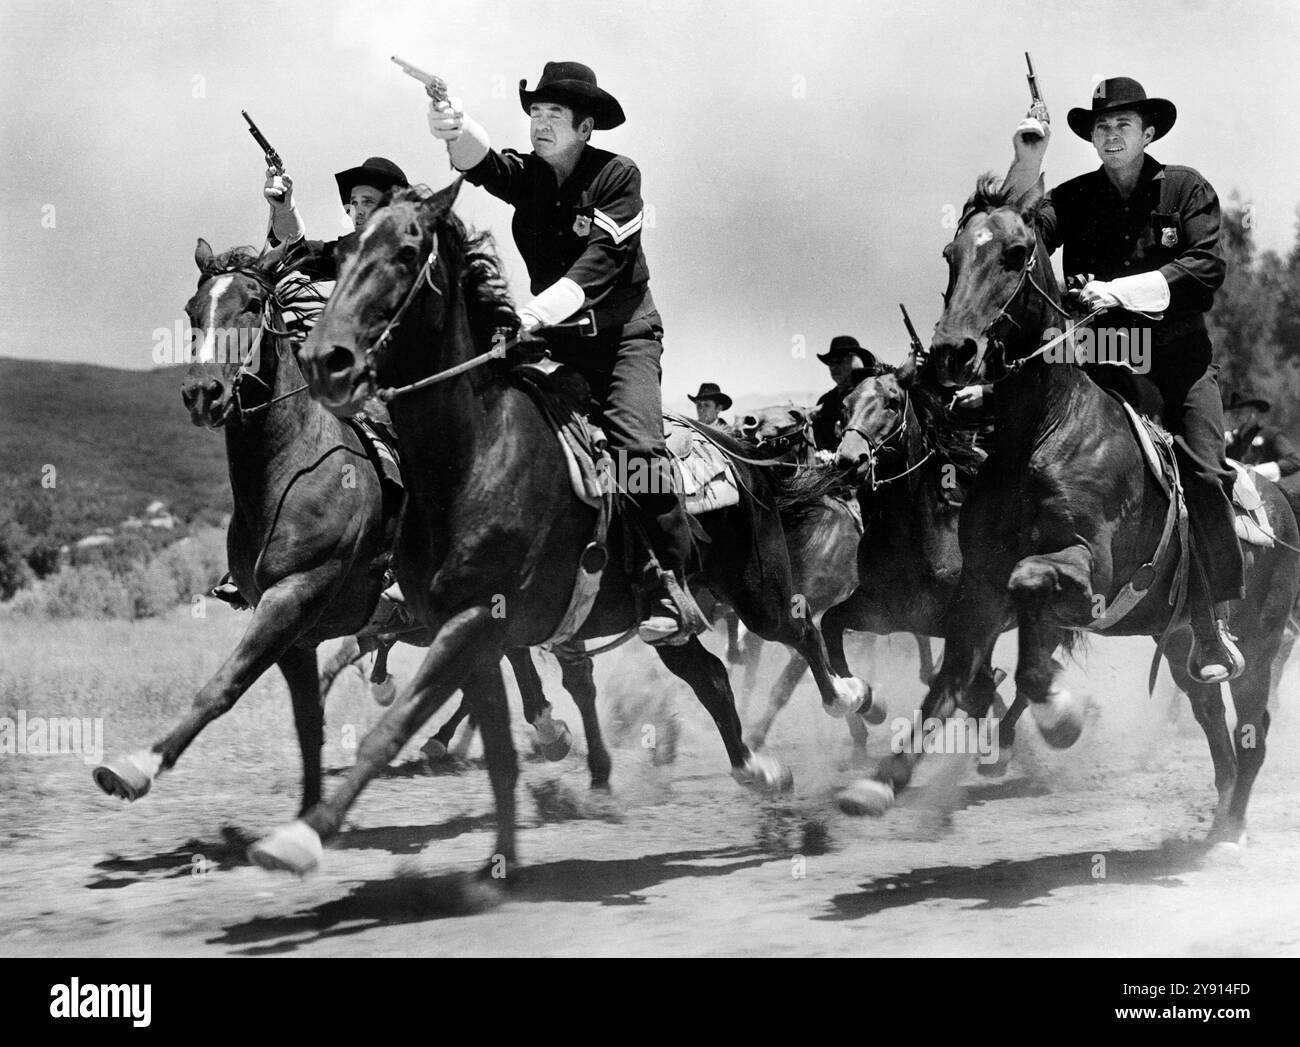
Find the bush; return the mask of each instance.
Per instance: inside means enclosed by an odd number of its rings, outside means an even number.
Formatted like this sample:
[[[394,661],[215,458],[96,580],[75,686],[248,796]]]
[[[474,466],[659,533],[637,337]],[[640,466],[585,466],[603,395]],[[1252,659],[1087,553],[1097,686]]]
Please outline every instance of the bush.
[[[131,617],[133,603],[128,587],[119,577],[100,564],[65,569],[43,582],[40,587],[44,597],[42,610],[45,616],[53,618],[77,618],[110,619]]]

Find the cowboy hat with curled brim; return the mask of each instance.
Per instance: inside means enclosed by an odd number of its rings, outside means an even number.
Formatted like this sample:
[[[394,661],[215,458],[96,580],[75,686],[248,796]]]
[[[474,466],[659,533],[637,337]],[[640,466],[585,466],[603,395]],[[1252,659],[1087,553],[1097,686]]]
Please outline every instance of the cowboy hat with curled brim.
[[[531,105],[538,102],[553,102],[566,105],[577,112],[591,115],[596,130],[607,130],[625,123],[625,115],[618,101],[610,94],[598,86],[595,74],[588,66],[575,62],[547,62],[535,88],[531,91],[526,90],[526,79],[519,82],[520,101],[524,112],[529,114]]]
[[[688,393],[688,399],[694,403],[703,400],[710,400],[718,403],[721,410],[728,410],[732,405],[733,401],[728,395],[722,392],[716,383],[702,383],[697,394],[693,396]]]
[[[383,157],[370,157],[361,165],[335,174],[342,202],[346,207],[350,202],[351,194],[354,188],[360,185],[369,185],[386,193],[395,187],[408,188],[409,184],[404,172],[393,162]]]
[[[827,365],[843,357],[857,355],[865,368],[876,367],[877,359],[871,352],[860,346],[856,338],[849,336],[834,336],[826,353],[817,354],[818,360]]]
[[[1233,391],[1228,401],[1224,406],[1225,410],[1254,408],[1262,412],[1267,412],[1271,410],[1271,403],[1263,398],[1241,394],[1237,391]]]
[[[1097,117],[1106,113],[1122,110],[1131,110],[1142,114],[1155,129],[1152,141],[1159,140],[1173,127],[1177,116],[1176,106],[1170,101],[1162,98],[1148,98],[1141,84],[1135,80],[1124,76],[1100,81],[1094,89],[1090,109],[1074,108],[1067,113],[1067,122],[1076,135],[1091,142],[1093,126]]]

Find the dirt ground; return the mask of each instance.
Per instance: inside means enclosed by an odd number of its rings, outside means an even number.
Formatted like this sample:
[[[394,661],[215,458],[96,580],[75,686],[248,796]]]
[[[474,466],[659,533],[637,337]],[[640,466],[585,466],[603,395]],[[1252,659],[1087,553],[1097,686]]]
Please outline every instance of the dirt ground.
[[[794,793],[778,799],[759,798],[732,782],[717,733],[690,693],[635,645],[597,660],[602,714],[615,763],[611,801],[590,798],[578,717],[549,658],[539,662],[557,714],[575,728],[575,752],[556,765],[532,757],[529,732],[518,714],[522,869],[507,871],[505,899],[491,908],[474,906],[463,885],[493,850],[493,817],[486,773],[475,756],[453,773],[427,774],[413,747],[361,799],[319,871],[303,881],[253,868],[243,855],[248,842],[293,817],[299,790],[297,753],[286,690],[273,672],[203,736],[149,795],[131,806],[98,793],[83,755],[0,756],[0,896],[5,899],[0,945],[3,955],[1044,955],[1300,955],[1300,813],[1293,804],[1300,737],[1296,666],[1290,667],[1251,811],[1249,845],[1236,858],[1208,858],[1200,844],[1213,810],[1212,770],[1203,738],[1187,710],[1171,725],[1168,696],[1144,693],[1150,641],[1098,640],[1068,670],[1068,683],[1091,709],[1085,737],[1070,751],[1048,751],[1026,718],[1011,771],[998,781],[978,777],[972,757],[936,757],[915,788],[882,820],[851,818],[835,808],[834,792],[862,773],[843,724],[824,716],[810,683],[802,685],[768,741],[795,771]],[[108,753],[141,747],[170,726],[237,636],[242,620],[223,609],[199,629],[186,622],[48,626],[8,644],[0,670],[0,714],[99,716]],[[331,696],[327,713],[327,789],[351,760],[351,741],[379,716],[356,673],[348,672]],[[909,715],[922,696],[911,639],[896,636],[871,675],[895,714]],[[681,732],[675,762],[645,745],[648,723],[662,744],[673,718]],[[885,751],[889,732],[878,727],[869,745],[871,761]],[[774,677],[785,657],[768,647],[763,671]],[[406,679],[417,654],[403,651],[392,665]],[[1005,640],[996,662],[1011,670],[1015,645]]]

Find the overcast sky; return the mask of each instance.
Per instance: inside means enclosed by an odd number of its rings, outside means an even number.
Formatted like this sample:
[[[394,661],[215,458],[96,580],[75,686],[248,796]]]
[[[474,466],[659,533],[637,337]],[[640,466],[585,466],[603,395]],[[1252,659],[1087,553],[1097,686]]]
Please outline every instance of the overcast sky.
[[[1022,51],[1032,51],[1056,132],[1045,164],[1049,186],[1097,166],[1096,155],[1065,125],[1066,110],[1087,104],[1095,78],[1127,74],[1178,105],[1179,123],[1151,155],[1201,169],[1226,201],[1235,191],[1253,204],[1258,243],[1283,252],[1291,247],[1297,202],[1300,9],[1292,0],[1208,1],[1039,0],[862,2],[713,0],[323,3],[0,0],[0,148],[7,176],[0,213],[0,355],[151,367],[152,331],[174,324],[194,287],[193,243],[202,235],[217,249],[261,241],[264,231],[263,162],[238,113],[248,109],[286,161],[310,236],[328,238],[348,230],[331,174],[377,153],[397,161],[412,179],[439,187],[452,178],[445,148],[427,133],[423,90],[388,61],[391,53],[444,76],[498,146],[527,147],[527,120],[518,103],[518,79],[534,84],[546,59],[583,60],[621,101],[629,122],[593,142],[632,157],[641,168],[648,215],[643,240],[665,329],[665,400],[676,407],[703,380],[742,395],[821,389],[830,384],[815,356],[836,333],[852,333],[888,360],[902,359],[906,342],[896,303],[905,301],[924,336],[937,319],[949,219],[984,170],[1007,167],[1011,132],[1028,105]],[[505,206],[467,185],[457,210],[473,224],[495,230],[519,295],[527,290]]]

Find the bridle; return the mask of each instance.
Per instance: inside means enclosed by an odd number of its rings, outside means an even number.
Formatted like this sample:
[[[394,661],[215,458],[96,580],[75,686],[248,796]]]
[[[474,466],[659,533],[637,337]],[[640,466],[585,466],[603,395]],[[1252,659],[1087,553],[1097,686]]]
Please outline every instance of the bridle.
[[[888,449],[891,443],[903,436],[907,430],[909,413],[915,420],[915,415],[909,391],[904,389],[903,409],[899,413],[897,425],[884,437],[878,442],[874,442],[869,434],[858,426],[846,425],[844,431],[854,433],[863,439],[867,447],[868,478],[872,492],[921,468],[935,453],[933,449],[928,450],[922,458],[901,472],[879,479],[877,475],[877,467],[881,453]]]
[[[249,352],[232,382],[231,406],[238,414],[242,423],[247,418],[267,410],[274,404],[306,391],[308,387],[306,383],[278,396],[273,396],[271,388],[262,377],[249,367],[250,362],[258,358],[258,353],[264,334],[268,332],[277,337],[291,338],[290,331],[271,327],[271,310],[273,306],[284,310],[272,291],[268,289],[267,297],[263,306],[261,322]],[[250,408],[245,408],[243,404],[243,383],[245,379],[251,379],[264,390],[268,397],[266,401]]]
[[[787,427],[778,429],[774,432],[763,436],[754,436],[746,433],[743,426],[736,426],[746,439],[753,443],[756,448],[771,448],[776,454],[782,454],[800,447],[816,448],[812,436],[812,421],[806,418],[801,422],[796,420]]]
[[[1034,360],[1044,355],[1061,343],[1073,338],[1075,331],[1088,324],[1108,308],[1100,307],[1075,322],[1068,313],[1034,277],[1037,266],[1039,241],[1032,229],[1027,259],[1021,270],[1015,287],[1002,306],[980,333],[980,337],[986,339],[990,352],[996,351],[1004,373],[989,381],[995,385],[1013,376]],[[1021,325],[1008,311],[1027,286],[1068,323],[1065,330],[1059,335],[1039,345],[1033,352],[1014,360],[1006,360],[1004,341],[993,336],[993,330],[1004,319],[1018,329]],[[958,227],[957,236],[959,236],[969,216]]]
[[[399,397],[449,379],[506,356],[509,350],[529,339],[527,335],[518,335],[512,338],[498,337],[489,351],[411,383],[395,387],[380,386],[376,365],[376,356],[388,343],[425,285],[440,297],[445,297],[443,290],[434,282],[433,273],[438,261],[436,226],[432,234],[429,254],[403,300],[376,340],[364,353],[365,366],[357,385],[363,381],[374,396],[386,404]],[[532,330],[547,330],[573,328],[589,328],[594,331],[595,319],[589,314],[572,321],[541,326]]]

